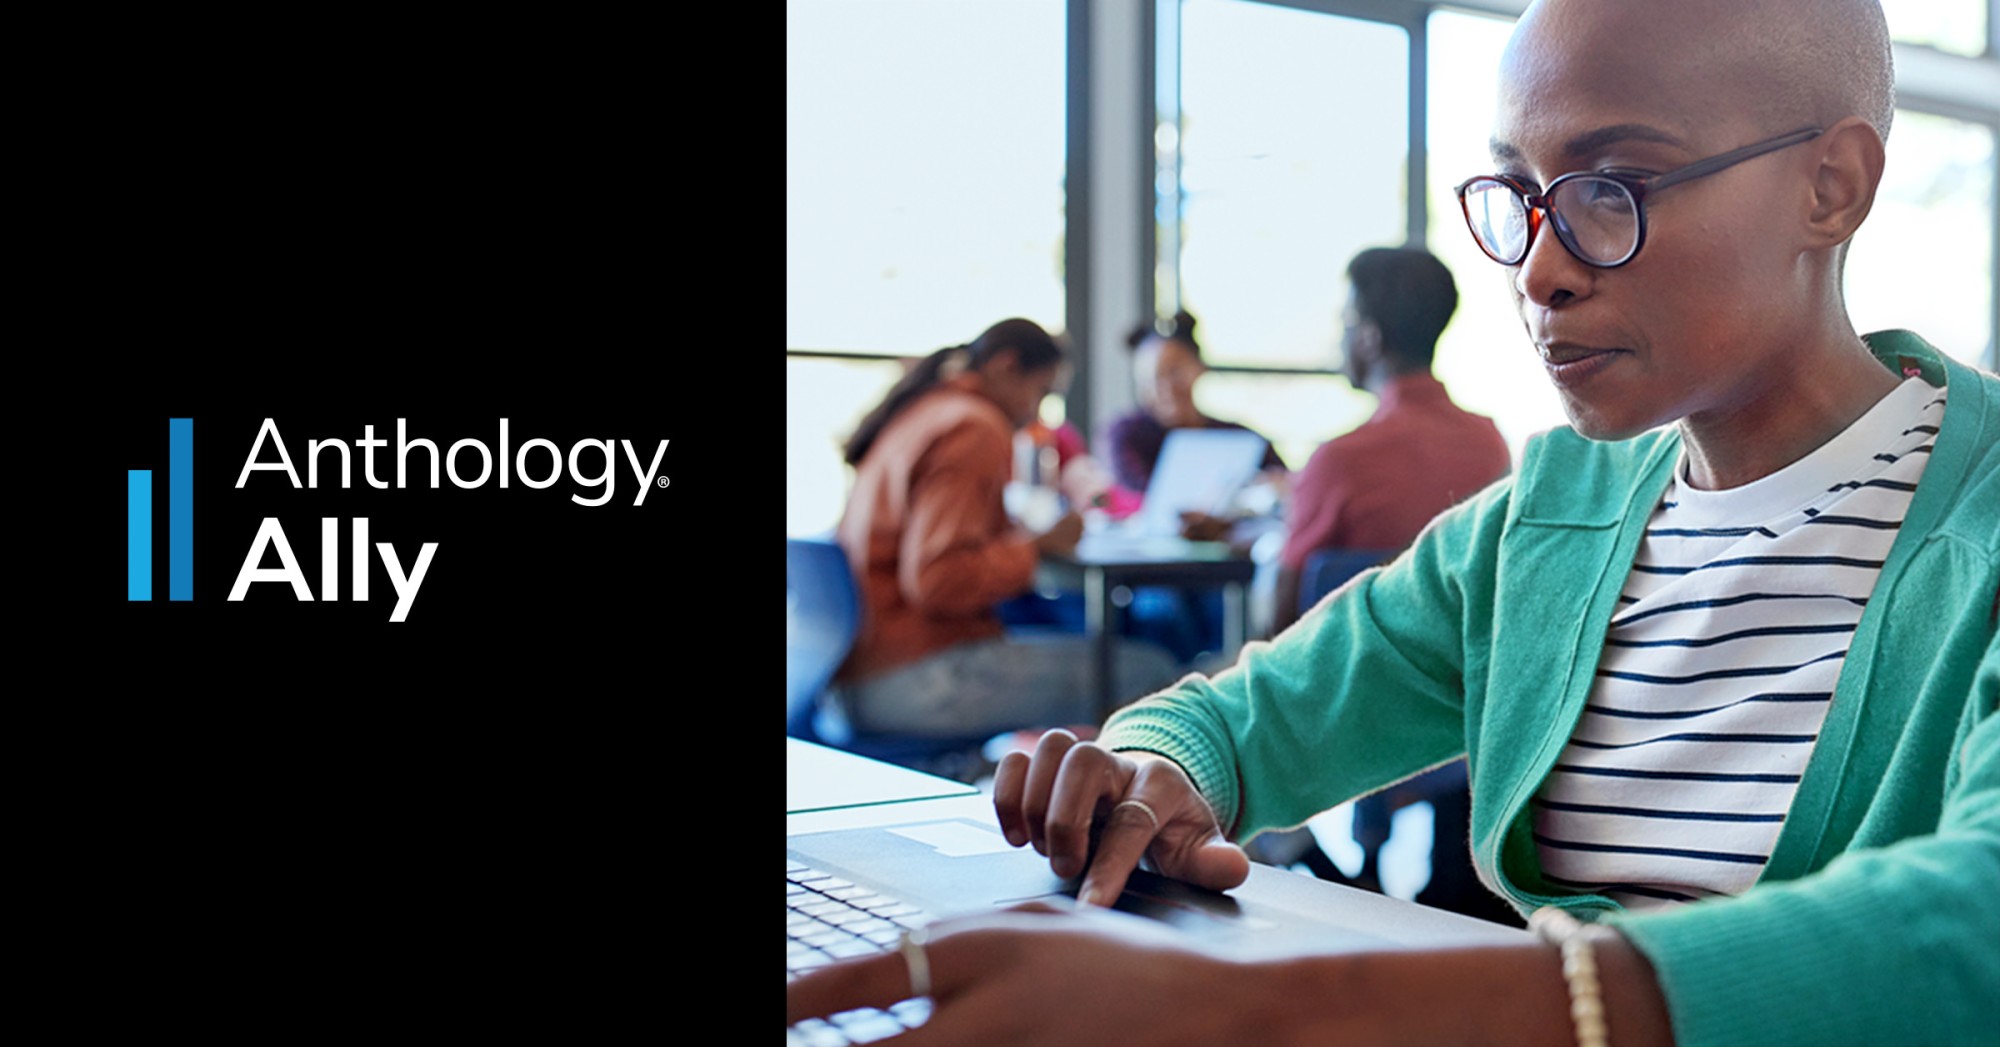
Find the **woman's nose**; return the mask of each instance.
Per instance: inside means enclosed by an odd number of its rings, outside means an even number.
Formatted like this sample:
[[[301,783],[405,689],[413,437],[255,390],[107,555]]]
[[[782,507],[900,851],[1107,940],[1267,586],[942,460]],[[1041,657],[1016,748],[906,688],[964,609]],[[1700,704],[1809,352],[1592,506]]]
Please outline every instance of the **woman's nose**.
[[[1544,308],[1556,307],[1588,295],[1597,270],[1578,260],[1561,241],[1550,222],[1543,221],[1526,254],[1513,276],[1517,293]]]

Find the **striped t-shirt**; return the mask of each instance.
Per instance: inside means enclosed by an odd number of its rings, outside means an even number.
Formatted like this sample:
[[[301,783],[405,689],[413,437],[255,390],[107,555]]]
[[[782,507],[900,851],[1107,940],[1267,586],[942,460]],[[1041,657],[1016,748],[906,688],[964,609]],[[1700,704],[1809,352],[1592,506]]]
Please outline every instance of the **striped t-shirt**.
[[[1844,431],[1800,461],[1757,481],[1728,490],[1704,491],[1687,485],[1685,459],[1649,523],[1612,620],[1585,712],[1553,771],[1534,800],[1534,836],[1545,873],[1558,886],[1603,893],[1631,908],[1652,908],[1745,890],[1755,883],[1772,850],[1825,717],[1845,653],[1925,466],[1944,410],[1945,391],[1910,377]]]

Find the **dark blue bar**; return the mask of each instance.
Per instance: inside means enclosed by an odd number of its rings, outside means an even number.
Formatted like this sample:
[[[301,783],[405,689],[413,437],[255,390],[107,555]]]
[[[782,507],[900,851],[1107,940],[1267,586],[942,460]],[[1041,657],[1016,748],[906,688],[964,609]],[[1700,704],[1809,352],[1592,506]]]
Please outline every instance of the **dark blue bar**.
[[[170,601],[191,601],[193,597],[193,545],[192,420],[188,418],[170,418],[169,482]]]

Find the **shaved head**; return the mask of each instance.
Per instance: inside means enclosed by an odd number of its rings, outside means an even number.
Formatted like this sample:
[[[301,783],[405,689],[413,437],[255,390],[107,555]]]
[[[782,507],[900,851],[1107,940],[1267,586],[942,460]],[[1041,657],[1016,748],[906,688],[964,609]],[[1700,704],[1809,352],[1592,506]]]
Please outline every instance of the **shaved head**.
[[[1894,111],[1892,49],[1878,0],[1651,0],[1607,3],[1603,0],[1536,0],[1523,15],[1503,57],[1502,84],[1532,81],[1552,39],[1564,39],[1574,61],[1580,35],[1612,80],[1627,80],[1627,90],[1659,100],[1668,96],[1690,125],[1708,125],[1744,116],[1773,133],[1806,126],[1829,127],[1848,116],[1862,117],[1886,141]]]
[[[1600,438],[1623,438],[1675,420],[1702,454],[1706,480],[1753,478],[1808,451],[1879,398],[1891,377],[1869,354],[1846,314],[1841,272],[1849,241],[1868,216],[1883,170],[1894,101],[1890,44],[1878,0],[1536,0],[1521,17],[1502,57],[1492,150],[1500,178],[1515,187],[1520,222],[1544,216],[1542,237],[1528,223],[1519,260],[1504,265],[1526,331],[1544,359],[1577,431]],[[1664,183],[1636,203],[1629,257],[1609,267],[1576,255],[1561,231],[1564,217],[1524,198],[1581,171],[1620,176]],[[1688,176],[1695,164],[1725,161]]]
[[[1758,71],[1753,83],[1763,94],[1757,105],[1775,119],[1796,114],[1814,126],[1829,127],[1846,116],[1861,116],[1887,141],[1894,110],[1893,56],[1889,34],[1879,0],[1813,0],[1786,2],[1762,0],[1754,4],[1737,4],[1732,7],[1755,9],[1770,37],[1760,41],[1747,34],[1725,35],[1732,46],[1717,58]],[[1700,9],[1708,4],[1689,4]]]

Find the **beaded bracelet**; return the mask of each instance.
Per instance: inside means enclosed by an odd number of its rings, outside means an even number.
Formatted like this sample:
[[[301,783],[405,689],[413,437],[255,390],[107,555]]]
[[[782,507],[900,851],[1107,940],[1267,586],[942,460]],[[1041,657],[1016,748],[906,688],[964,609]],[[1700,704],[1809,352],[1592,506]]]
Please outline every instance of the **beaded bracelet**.
[[[1563,973],[1570,1001],[1570,1010],[1578,1047],[1609,1047],[1600,982],[1593,949],[1583,923],[1564,909],[1546,905],[1530,915],[1529,926],[1541,939],[1557,945],[1561,951]]]

